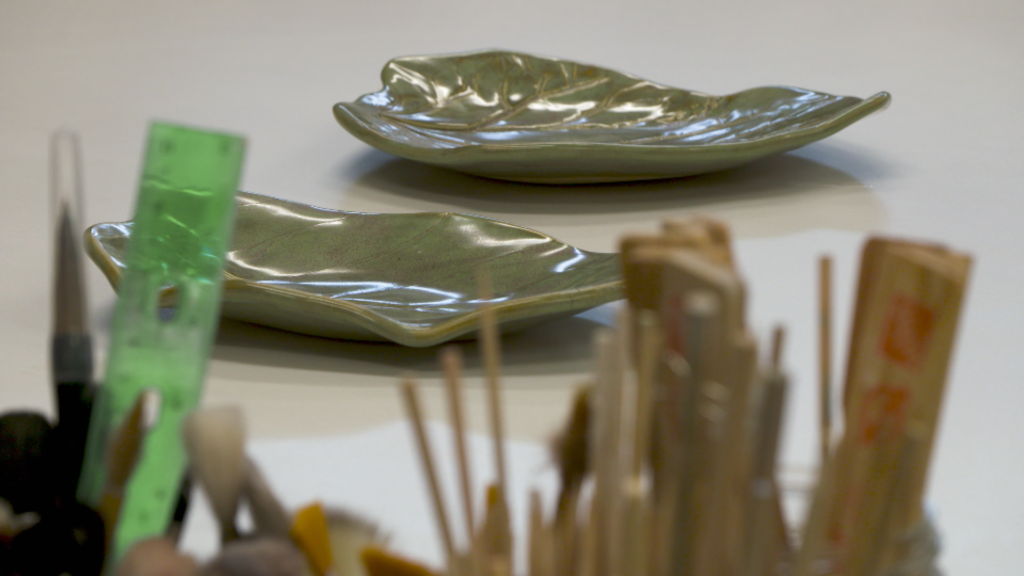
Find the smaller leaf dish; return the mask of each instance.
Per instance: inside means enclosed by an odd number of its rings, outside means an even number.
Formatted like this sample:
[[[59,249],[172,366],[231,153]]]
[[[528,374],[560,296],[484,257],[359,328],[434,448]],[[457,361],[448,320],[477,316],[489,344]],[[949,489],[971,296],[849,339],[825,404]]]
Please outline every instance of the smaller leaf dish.
[[[476,279],[477,270],[488,269],[494,288],[494,310],[504,332],[570,315],[623,297],[618,255],[584,251],[527,228],[480,217],[453,213],[377,214],[329,210],[250,193],[238,193],[234,239],[226,261],[222,316],[306,334],[354,340],[388,340],[408,346],[430,346],[475,333],[479,319]],[[86,233],[86,250],[116,290],[120,280],[132,223],[110,223],[93,225]],[[163,305],[174,305],[175,289],[165,286],[160,295]]]
[[[795,149],[831,135],[889,104],[890,96],[885,91],[866,99],[833,95],[790,87],[758,87],[723,97],[664,86],[601,67],[501,50],[450,55],[409,57],[390,60],[382,71],[383,90],[334,107],[334,116],[345,129],[368,144],[396,156],[487,177],[526,182],[558,184],[609,182],[687,176],[738,166],[768,155]]]

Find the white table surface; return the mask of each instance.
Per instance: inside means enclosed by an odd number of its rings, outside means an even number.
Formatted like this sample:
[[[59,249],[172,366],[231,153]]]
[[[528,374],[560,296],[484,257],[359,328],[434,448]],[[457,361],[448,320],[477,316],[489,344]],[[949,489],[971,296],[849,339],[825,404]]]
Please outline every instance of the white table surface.
[[[874,232],[938,240],[976,255],[929,494],[945,538],[942,564],[952,576],[1018,574],[1024,554],[1024,459],[1020,457],[1024,322],[1024,200],[1018,175],[1024,153],[1024,4],[1016,0],[827,2],[804,0],[716,3],[590,0],[324,2],[320,1],[56,2],[0,1],[0,271],[0,409],[27,407],[50,411],[48,353],[51,246],[48,229],[47,139],[58,126],[77,129],[84,143],[88,222],[127,220],[132,212],[143,141],[149,120],[162,119],[242,133],[250,139],[243,189],[326,207],[359,211],[404,212],[442,210],[474,213],[533,227],[586,250],[613,251],[621,233],[654,230],[661,218],[700,212],[727,220],[736,235],[739,260],[752,292],[751,323],[762,336],[780,321],[790,330],[786,363],[794,378],[784,459],[794,465],[814,465],[815,352],[814,271],[818,254],[833,253],[837,269],[837,354],[843,356],[859,245]],[[543,187],[490,181],[418,165],[375,151],[340,129],[331,115],[331,105],[379,89],[379,70],[390,57],[492,48],[512,49],[600,64],[673,86],[720,94],[766,84],[783,84],[864,97],[885,89],[894,96],[890,108],[814,145],[739,169],[697,178],[613,186]],[[210,365],[205,402],[241,404],[256,442],[355,433],[402,418],[394,383],[400,371],[417,370],[428,387],[428,412],[442,416],[436,350],[324,340],[229,322],[223,326]],[[566,399],[589,367],[589,338],[594,328],[612,320],[611,305],[504,339],[508,431],[515,440],[543,441],[567,409]],[[114,297],[98,271],[89,265],[90,295],[101,355]],[[475,347],[467,346],[474,428],[485,431],[480,373]]]

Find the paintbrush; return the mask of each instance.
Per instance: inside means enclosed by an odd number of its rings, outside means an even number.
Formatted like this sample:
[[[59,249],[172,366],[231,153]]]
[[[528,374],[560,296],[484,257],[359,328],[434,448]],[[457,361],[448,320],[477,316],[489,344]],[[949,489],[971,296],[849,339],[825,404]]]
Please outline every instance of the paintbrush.
[[[590,414],[589,401],[591,386],[578,387],[573,399],[570,413],[561,432],[558,433],[552,441],[550,447],[553,459],[558,467],[560,478],[560,488],[557,508],[559,517],[566,513],[566,508],[572,493],[578,491],[588,470],[588,442]]]
[[[78,226],[82,215],[82,181],[79,144],[77,134],[61,131],[51,136],[50,180],[56,244],[53,286],[53,309],[51,351],[52,376],[57,407],[58,421],[56,433],[58,450],[57,463],[59,483],[59,498],[73,502],[84,456],[86,436],[94,394],[92,345],[88,327],[87,303]]]
[[[107,548],[111,547],[125,489],[132,472],[138,460],[144,436],[144,417],[146,393],[139,395],[131,411],[114,435],[107,452],[107,471],[101,498],[97,510],[103,519],[106,533]]]
[[[248,469],[248,463],[244,451],[244,425],[241,412],[235,406],[195,410],[185,420],[181,429],[189,456],[191,473],[204,489],[220,525],[222,542],[228,542],[238,537],[235,519]]]

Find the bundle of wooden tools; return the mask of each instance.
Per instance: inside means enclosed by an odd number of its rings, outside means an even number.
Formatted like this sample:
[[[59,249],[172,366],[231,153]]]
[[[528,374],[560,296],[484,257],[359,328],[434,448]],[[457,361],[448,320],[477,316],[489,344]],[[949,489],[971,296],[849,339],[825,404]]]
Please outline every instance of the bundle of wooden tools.
[[[464,446],[458,348],[443,351],[459,469],[467,543],[456,545],[423,425],[416,384],[408,378],[402,386],[414,425],[451,576],[766,576],[770,575],[919,576],[934,574],[938,544],[923,511],[923,492],[954,337],[971,258],[936,245],[881,238],[870,239],[864,248],[841,409],[844,418],[842,434],[833,434],[829,379],[830,259],[821,262],[822,408],[821,427],[822,464],[806,517],[798,527],[787,524],[775,468],[787,381],[779,365],[784,332],[776,329],[767,366],[758,366],[758,346],[745,321],[746,288],[736,269],[727,228],[717,221],[698,218],[666,223],[661,234],[627,236],[621,242],[627,301],[614,329],[601,329],[595,337],[595,369],[591,383],[579,391],[566,424],[553,446],[562,480],[554,511],[544,511],[539,494],[531,493],[527,566],[513,566],[501,417],[497,335],[492,313],[484,307],[481,339],[485,357],[497,479],[489,490],[481,521],[474,512]],[[482,281],[481,300],[490,298]]]

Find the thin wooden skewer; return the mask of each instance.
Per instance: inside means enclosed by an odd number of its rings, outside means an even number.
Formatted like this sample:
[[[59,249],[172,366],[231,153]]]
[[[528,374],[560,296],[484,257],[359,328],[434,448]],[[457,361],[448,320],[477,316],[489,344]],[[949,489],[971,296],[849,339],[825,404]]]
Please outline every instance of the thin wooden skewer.
[[[832,258],[826,255],[819,258],[819,382],[821,463],[825,462],[829,456],[832,432],[832,385],[831,378],[832,364],[831,343],[832,321]]]
[[[497,483],[503,496],[507,497],[507,490],[505,458],[499,371],[501,362],[497,324],[492,304],[493,292],[490,275],[483,270],[478,276],[478,297],[480,301],[480,312],[481,320],[480,333],[483,350],[487,384],[497,478]]]
[[[406,377],[402,382],[402,391],[408,415],[413,422],[416,439],[425,474],[427,478],[436,517],[440,531],[450,574],[455,565],[455,552],[448,517],[440,489],[429,441],[426,434],[420,406],[416,384],[412,378]]]
[[[772,335],[771,360],[771,368],[776,371],[780,370],[782,356],[785,343],[785,328],[781,326],[776,326]]]
[[[471,538],[475,531],[474,511],[468,454],[466,448],[466,441],[461,381],[462,359],[460,348],[454,345],[445,347],[441,352],[441,357],[446,379],[446,387],[454,436],[466,531],[467,537]]]
[[[771,539],[774,535],[771,524],[771,515],[776,498],[775,469],[787,384],[785,377],[774,369],[767,383],[758,416],[757,431],[757,447],[755,451],[750,489],[744,564],[743,574],[747,576],[757,576],[770,572],[766,565],[771,557],[770,551]]]

